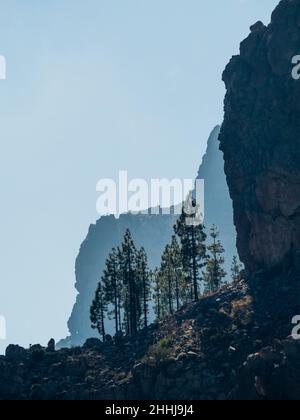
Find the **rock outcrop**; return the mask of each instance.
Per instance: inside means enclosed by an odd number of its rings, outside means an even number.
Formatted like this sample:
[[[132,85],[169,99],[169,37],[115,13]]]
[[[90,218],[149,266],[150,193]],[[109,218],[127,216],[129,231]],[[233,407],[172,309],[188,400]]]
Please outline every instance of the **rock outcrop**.
[[[250,272],[261,270],[269,270],[287,265],[292,269],[299,269],[300,251],[300,82],[292,79],[292,57],[300,53],[300,0],[283,0],[273,13],[271,24],[267,27],[260,22],[251,27],[251,35],[241,44],[240,55],[232,58],[223,75],[227,90],[225,102],[225,117],[220,138],[225,160],[225,169],[232,199],[234,203],[234,218],[238,233],[238,247],[241,258]]]
[[[91,225],[87,236],[81,247],[76,263],[76,287],[78,294],[68,325],[71,337],[62,341],[58,346],[75,345],[82,345],[87,338],[94,336],[95,331],[90,328],[89,309],[108,254],[113,247],[117,247],[121,242],[126,229],[130,229],[138,246],[145,248],[148,255],[150,265],[154,268],[160,264],[161,256],[166,245],[170,240],[173,233],[173,229],[177,216],[171,215],[138,215],[126,214],[117,219],[113,216],[101,218],[95,225]],[[233,208],[225,178],[223,156],[219,149],[218,137],[221,129],[218,125],[212,132],[208,140],[207,152],[204,157],[198,173],[198,179],[205,179],[205,224],[209,227],[215,223],[221,231],[221,238],[226,251],[227,272],[229,273],[232,256],[237,254],[236,247],[236,233],[233,223]]]
[[[246,267],[246,276],[251,287],[257,314],[264,323],[268,318],[273,319],[274,325],[280,324],[282,328],[278,333],[287,334],[291,331],[291,320],[293,316],[300,314],[300,82],[292,77],[292,58],[300,52],[300,0],[282,0],[273,13],[271,22],[268,28],[259,22],[252,26],[250,36],[241,44],[240,55],[232,58],[223,75],[227,90],[225,101],[225,116],[220,138],[225,160],[225,170],[230,191],[234,206],[234,218],[238,234],[237,244],[240,256]]]

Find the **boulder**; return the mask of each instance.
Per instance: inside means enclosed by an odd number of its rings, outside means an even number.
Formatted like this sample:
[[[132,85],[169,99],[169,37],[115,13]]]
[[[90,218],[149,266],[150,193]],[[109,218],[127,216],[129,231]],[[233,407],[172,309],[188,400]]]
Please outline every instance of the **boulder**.
[[[23,348],[17,345],[9,345],[6,350],[6,359],[10,362],[15,362],[13,363],[20,362],[21,362],[27,359],[28,357],[28,352]]]

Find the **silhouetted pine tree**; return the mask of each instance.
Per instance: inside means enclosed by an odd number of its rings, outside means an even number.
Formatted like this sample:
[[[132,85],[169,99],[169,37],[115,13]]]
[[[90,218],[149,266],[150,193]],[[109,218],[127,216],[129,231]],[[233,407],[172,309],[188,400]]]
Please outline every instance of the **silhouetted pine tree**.
[[[239,279],[241,270],[242,270],[242,264],[240,264],[237,256],[234,256],[232,261],[231,270],[231,277],[233,281],[235,281]]]
[[[163,318],[164,314],[163,309],[162,295],[162,291],[163,279],[161,270],[157,269],[155,269],[153,273],[153,290],[154,308],[154,312],[156,316],[156,320],[159,321]]]
[[[137,255],[137,251],[132,238],[130,230],[127,230],[125,234],[123,242],[120,248],[120,261],[121,275],[125,289],[124,296],[124,304],[125,316],[126,330],[127,334],[132,335],[136,334],[140,321],[141,313],[140,290],[139,279],[137,275],[136,263]]]
[[[105,331],[105,313],[107,309],[105,299],[103,288],[101,282],[98,285],[95,295],[95,298],[92,304],[90,312],[90,319],[92,324],[92,328],[97,330],[102,338],[104,343],[106,334]]]
[[[177,311],[181,308],[182,303],[185,299],[185,279],[183,271],[182,252],[181,248],[175,235],[174,237],[173,235],[170,247],[170,254],[172,270],[172,274],[174,278],[175,294],[176,307]]]
[[[148,303],[151,298],[151,277],[148,265],[148,260],[147,255],[143,247],[137,254],[136,261],[136,266],[138,282],[138,286],[140,286],[141,290],[141,297],[143,313],[143,326],[146,327],[148,326],[148,318],[149,310]]]
[[[219,232],[215,225],[211,228],[210,235],[212,242],[207,248],[209,252],[207,259],[206,270],[204,274],[204,280],[206,284],[206,291],[213,292],[217,291],[221,287],[223,279],[225,278],[227,274],[224,269],[224,265],[225,261],[223,255],[225,251],[219,239]]]
[[[122,285],[120,277],[120,272],[119,255],[116,249],[113,249],[109,255],[106,261],[106,267],[103,273],[102,280],[103,287],[104,291],[105,300],[108,305],[112,305],[113,310],[109,312],[109,319],[114,319],[115,323],[115,330],[116,334],[120,331],[121,327],[120,321],[120,317],[122,289]]]
[[[191,276],[192,286],[191,294],[192,300],[199,301],[199,285],[201,269],[205,266],[206,250],[206,244],[205,246],[206,236],[200,215],[198,211],[199,209],[191,193],[182,209],[182,213],[174,228],[175,233],[180,238],[182,250],[182,258],[183,266],[187,279]]]
[[[174,314],[174,307],[175,285],[175,277],[173,267],[172,249],[170,245],[167,245],[163,254],[162,258],[160,271],[161,273],[161,278],[162,296],[163,312],[166,312],[170,314]]]
[[[187,273],[184,269],[183,271],[182,280],[182,286],[180,292],[182,303],[185,305],[193,301],[194,299],[194,293],[193,280],[192,271],[188,272]]]

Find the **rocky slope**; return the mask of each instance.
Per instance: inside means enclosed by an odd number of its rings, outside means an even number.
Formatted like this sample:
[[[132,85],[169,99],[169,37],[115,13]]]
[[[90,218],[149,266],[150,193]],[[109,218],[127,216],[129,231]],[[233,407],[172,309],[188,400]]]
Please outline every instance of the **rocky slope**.
[[[224,153],[227,179],[234,204],[234,215],[238,233],[238,246],[241,257],[249,271],[264,269],[268,270],[283,265],[287,260],[291,268],[299,263],[300,249],[300,92],[300,83],[292,78],[292,57],[300,53],[300,1],[283,0],[273,13],[271,24],[267,27],[260,22],[252,26],[250,36],[241,44],[240,55],[232,58],[223,75],[227,90],[225,102],[225,116],[221,136],[221,147]]]
[[[0,357],[0,399],[77,400],[164,400],[168,399],[175,400],[288,399],[300,399],[300,363],[299,358],[300,342],[289,339],[282,339],[281,323],[276,324],[271,320],[266,320],[263,325],[254,310],[252,293],[245,282],[239,281],[222,289],[219,293],[204,298],[197,304],[192,304],[160,324],[151,326],[147,331],[141,331],[135,339],[120,339],[116,342],[112,341],[104,345],[96,339],[89,339],[84,346],[55,352],[51,342],[46,350],[39,346],[34,346],[28,351],[15,346],[7,348],[6,357]]]
[[[110,250],[120,244],[127,227],[131,230],[138,247],[144,246],[148,254],[150,265],[154,268],[159,265],[163,250],[173,234],[173,226],[177,217],[173,215],[132,215],[128,214],[121,216],[118,220],[114,217],[102,217],[95,225],[91,225],[87,237],[81,247],[76,263],[76,288],[79,293],[68,323],[70,337],[60,343],[60,346],[83,344],[87,338],[94,336],[95,332],[90,327],[89,310],[99,280],[104,267],[106,258]],[[206,152],[197,177],[205,180],[205,223],[208,227],[215,223],[221,231],[221,238],[226,250],[227,269],[229,273],[232,258],[236,253],[236,233],[233,223],[233,208],[225,178],[223,157],[219,149],[218,137],[221,127],[217,126],[210,135]]]

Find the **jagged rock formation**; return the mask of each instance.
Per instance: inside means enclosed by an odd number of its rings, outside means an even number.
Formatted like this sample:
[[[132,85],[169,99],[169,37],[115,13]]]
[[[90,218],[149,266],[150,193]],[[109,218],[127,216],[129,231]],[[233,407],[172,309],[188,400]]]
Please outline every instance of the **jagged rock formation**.
[[[252,285],[258,311],[264,299],[265,307],[261,315],[262,323],[269,316],[275,323],[285,320],[285,334],[291,330],[291,318],[300,312],[300,138],[300,83],[292,77],[292,57],[300,53],[300,0],[282,0],[273,13],[271,23],[267,28],[260,21],[251,27],[251,35],[241,44],[240,55],[232,58],[223,75],[227,90],[225,101],[225,117],[220,137],[225,160],[225,170],[230,191],[234,204],[234,218],[238,233],[238,249],[242,260],[245,264],[249,281]],[[263,283],[264,287],[258,293],[259,283]]]
[[[138,247],[144,246],[148,254],[150,265],[154,268],[160,264],[160,259],[164,248],[169,241],[173,233],[173,226],[177,217],[173,215],[136,215],[128,214],[121,216],[118,220],[113,216],[101,218],[95,225],[91,225],[86,239],[82,245],[76,263],[76,288],[79,293],[68,324],[69,330],[71,335],[68,339],[61,342],[59,346],[83,344],[86,339],[95,335],[90,326],[89,309],[109,251],[120,244],[127,227],[131,230]],[[205,223],[208,227],[215,223],[221,231],[221,238],[226,250],[227,270],[229,274],[232,258],[236,253],[236,233],[233,224],[233,212],[227,184],[225,179],[223,157],[219,149],[218,137],[221,127],[217,126],[210,135],[206,152],[197,177],[205,180]]]
[[[234,217],[238,232],[238,247],[241,257],[247,268],[251,272],[263,269],[269,270],[288,261],[290,267],[299,265],[300,249],[300,83],[292,78],[292,57],[300,53],[300,1],[283,0],[273,13],[271,24],[267,27],[260,22],[254,25],[248,38],[241,44],[240,55],[232,58],[223,75],[227,90],[225,102],[225,117],[221,135],[221,145],[225,158],[225,169],[232,199],[234,203]]]

